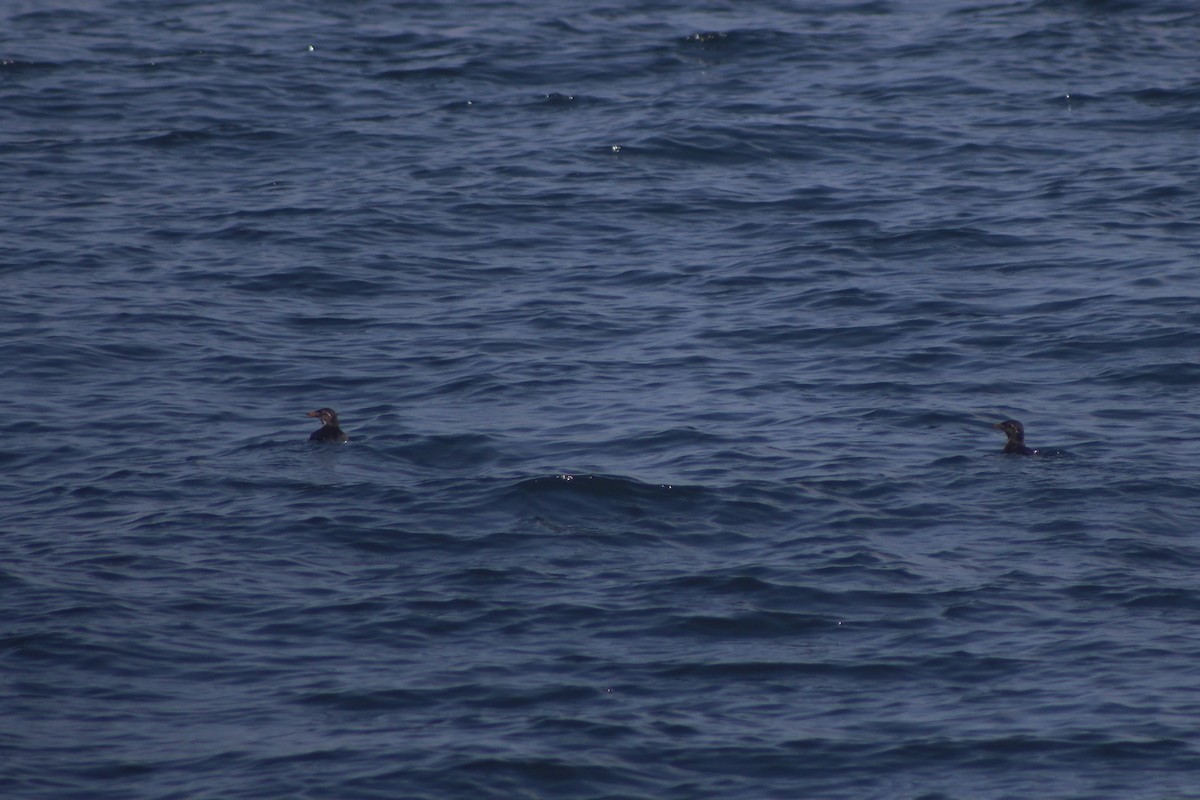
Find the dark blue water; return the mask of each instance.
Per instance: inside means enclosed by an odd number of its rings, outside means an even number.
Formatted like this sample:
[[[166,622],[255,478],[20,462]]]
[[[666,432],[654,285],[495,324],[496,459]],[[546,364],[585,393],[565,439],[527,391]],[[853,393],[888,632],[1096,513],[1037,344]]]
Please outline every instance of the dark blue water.
[[[277,3],[11,0],[0,9],[0,405],[0,797],[42,799],[357,798],[1200,798],[1200,271],[1200,13],[1193,2],[585,2]],[[336,407],[352,440],[343,446],[310,445],[310,409]],[[1021,419],[1039,457],[1003,456],[995,421]]]

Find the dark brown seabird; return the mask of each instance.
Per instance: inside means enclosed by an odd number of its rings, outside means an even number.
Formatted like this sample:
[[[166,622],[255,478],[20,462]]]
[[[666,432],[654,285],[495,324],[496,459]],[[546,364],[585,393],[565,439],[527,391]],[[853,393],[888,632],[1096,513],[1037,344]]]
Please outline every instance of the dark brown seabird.
[[[337,413],[331,408],[321,408],[313,411],[308,412],[306,416],[320,419],[323,424],[321,428],[313,432],[309,437],[309,441],[334,442],[346,442],[349,437],[339,428]]]
[[[1007,437],[1007,441],[1003,450],[1004,454],[1033,455],[1038,454],[1038,450],[1030,448],[1024,444],[1024,426],[1018,421],[1009,419],[993,425],[994,428],[1004,431]]]

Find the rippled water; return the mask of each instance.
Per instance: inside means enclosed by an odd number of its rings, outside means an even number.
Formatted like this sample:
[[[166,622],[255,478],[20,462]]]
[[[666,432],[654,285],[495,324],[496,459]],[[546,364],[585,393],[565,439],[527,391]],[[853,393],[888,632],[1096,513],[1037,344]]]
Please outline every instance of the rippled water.
[[[0,177],[7,188],[0,245],[3,429],[0,451],[0,793],[7,798],[1197,798],[1200,567],[1199,299],[1199,13],[1191,2],[1121,2],[401,3],[78,2],[10,2],[0,10]],[[310,445],[309,409],[337,408],[350,444]],[[1002,456],[997,420],[1020,418],[1039,457]]]

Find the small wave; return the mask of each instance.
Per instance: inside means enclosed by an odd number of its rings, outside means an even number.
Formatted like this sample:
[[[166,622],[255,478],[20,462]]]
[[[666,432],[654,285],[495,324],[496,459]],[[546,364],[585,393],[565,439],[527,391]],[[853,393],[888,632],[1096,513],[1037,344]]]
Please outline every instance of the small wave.
[[[619,476],[563,473],[558,475],[529,478],[514,484],[509,490],[511,496],[533,498],[566,496],[602,499],[617,501],[662,500],[693,496],[704,492],[697,487],[677,486],[666,484],[649,484]]]

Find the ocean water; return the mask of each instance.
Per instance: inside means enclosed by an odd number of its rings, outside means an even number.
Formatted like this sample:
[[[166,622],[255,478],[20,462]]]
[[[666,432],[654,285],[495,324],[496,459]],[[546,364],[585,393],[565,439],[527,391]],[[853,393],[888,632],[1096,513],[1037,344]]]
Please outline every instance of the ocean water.
[[[25,799],[752,798],[1200,798],[1200,153],[1200,8],[1171,0],[552,2],[7,1],[0,9],[0,342],[0,688],[0,797]],[[351,440],[343,446],[310,444],[308,410],[335,407]],[[1021,419],[1038,457],[1003,456],[995,421]]]

